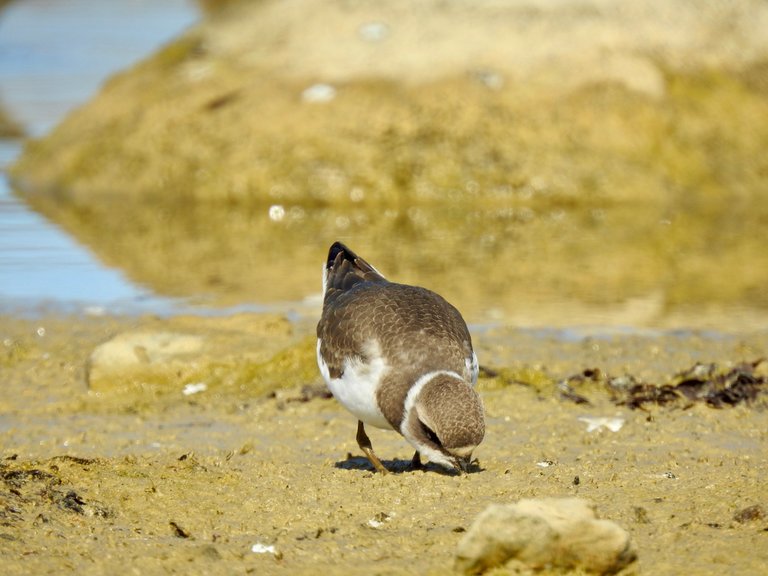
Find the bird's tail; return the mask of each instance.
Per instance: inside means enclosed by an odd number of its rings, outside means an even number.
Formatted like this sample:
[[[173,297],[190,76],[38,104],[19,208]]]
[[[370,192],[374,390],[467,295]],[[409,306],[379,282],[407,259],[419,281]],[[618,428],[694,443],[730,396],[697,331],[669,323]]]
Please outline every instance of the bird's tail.
[[[379,282],[386,281],[383,275],[367,262],[353,252],[343,244],[337,241],[330,248],[327,261],[323,271],[323,291],[326,296],[329,291],[345,291],[362,282]]]

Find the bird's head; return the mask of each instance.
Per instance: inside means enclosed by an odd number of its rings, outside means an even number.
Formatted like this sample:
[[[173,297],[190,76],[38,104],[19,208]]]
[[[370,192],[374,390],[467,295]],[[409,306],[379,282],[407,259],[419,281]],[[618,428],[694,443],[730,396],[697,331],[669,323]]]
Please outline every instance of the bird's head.
[[[402,434],[414,447],[419,453],[430,461],[462,473],[469,470],[472,453],[482,440],[485,432],[484,411],[480,397],[471,385],[455,372],[439,371],[427,374],[418,379],[407,395],[405,405],[405,414],[401,427]]]

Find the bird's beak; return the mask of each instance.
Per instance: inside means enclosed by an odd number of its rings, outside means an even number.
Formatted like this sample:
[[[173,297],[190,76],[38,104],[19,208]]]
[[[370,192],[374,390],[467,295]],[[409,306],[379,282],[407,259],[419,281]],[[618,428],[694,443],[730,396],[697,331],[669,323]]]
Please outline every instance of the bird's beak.
[[[464,457],[460,457],[456,458],[455,465],[454,465],[459,474],[468,473],[470,468],[471,462],[471,455]]]

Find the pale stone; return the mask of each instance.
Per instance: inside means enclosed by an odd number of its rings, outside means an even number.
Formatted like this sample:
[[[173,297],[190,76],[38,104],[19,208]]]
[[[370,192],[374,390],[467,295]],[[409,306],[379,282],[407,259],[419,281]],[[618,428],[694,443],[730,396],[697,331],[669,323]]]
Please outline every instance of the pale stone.
[[[145,326],[118,334],[96,347],[87,359],[86,380],[91,391],[101,393],[126,392],[170,393],[185,397],[216,392],[224,386],[236,391],[246,387],[256,394],[270,392],[285,385],[304,385],[316,376],[313,339],[307,340],[294,338],[290,322],[282,316],[260,314],[195,319],[191,321],[184,317],[146,322]]]
[[[595,574],[614,574],[636,560],[637,554],[629,534],[615,523],[597,518],[594,506],[585,500],[575,498],[553,499],[525,499],[513,504],[493,504],[480,514],[458,545],[456,557],[456,568],[464,574],[480,574],[492,568],[505,565],[536,570],[545,568],[563,570],[578,569]]]
[[[202,349],[203,340],[202,336],[169,332],[129,332],[118,335],[95,348],[91,356],[91,360],[94,364],[101,365],[108,364],[113,367],[125,367],[139,364],[162,363],[178,357],[197,353]]]

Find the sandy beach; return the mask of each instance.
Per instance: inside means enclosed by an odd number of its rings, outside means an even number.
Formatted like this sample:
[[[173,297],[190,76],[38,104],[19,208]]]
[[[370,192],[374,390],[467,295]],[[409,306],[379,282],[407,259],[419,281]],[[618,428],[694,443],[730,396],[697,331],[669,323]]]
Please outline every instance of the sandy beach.
[[[665,383],[678,371],[704,360],[726,366],[766,349],[768,335],[646,334],[569,338],[499,328],[475,336],[484,368],[507,371],[505,378],[482,376],[479,385],[487,412],[487,437],[476,453],[480,468],[464,476],[447,475],[433,466],[426,471],[409,471],[410,448],[396,433],[370,431],[375,448],[393,474],[378,476],[354,443],[355,420],[334,400],[322,393],[319,376],[291,381],[269,393],[259,387],[269,380],[269,367],[254,371],[252,383],[214,386],[185,396],[185,377],[92,392],[86,382],[89,357],[95,347],[119,334],[138,330],[195,332],[195,321],[112,318],[46,318],[31,320],[3,318],[3,413],[0,509],[3,564],[7,574],[47,572],[97,574],[106,572],[223,574],[242,573],[287,574],[370,572],[385,574],[439,574],[451,571],[457,542],[475,518],[488,504],[513,502],[525,497],[578,496],[596,503],[599,514],[628,529],[640,552],[632,573],[758,574],[766,564],[766,458],[765,394],[755,402],[717,409],[697,401],[635,409],[616,405],[601,386],[575,387],[590,403],[577,405],[550,385],[594,367],[617,376],[629,374],[650,383]],[[307,327],[298,325],[279,336],[270,331],[275,349],[306,346]],[[231,321],[208,321],[196,327],[205,335],[233,329]],[[301,374],[302,354],[286,355],[298,359],[282,367],[286,374]],[[754,515],[738,516],[747,508],[758,506]],[[257,348],[259,329],[249,335]]]

